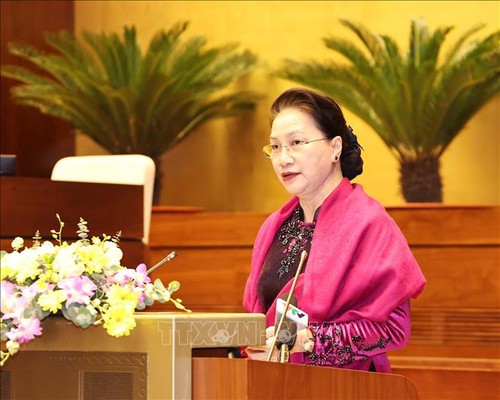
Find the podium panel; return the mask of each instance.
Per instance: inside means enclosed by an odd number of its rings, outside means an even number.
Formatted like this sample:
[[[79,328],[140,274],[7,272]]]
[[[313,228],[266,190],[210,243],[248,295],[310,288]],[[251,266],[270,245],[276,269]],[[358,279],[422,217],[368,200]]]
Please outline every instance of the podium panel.
[[[240,400],[319,399],[352,400],[356,399],[385,400],[409,400],[418,399],[418,395],[414,385],[407,378],[398,375],[340,369],[336,368],[286,364],[241,359],[207,358],[193,358],[193,400],[223,399]]]
[[[27,344],[1,368],[2,398],[14,400],[69,399],[95,400],[132,399],[191,399],[191,372],[192,350],[198,348],[236,347],[265,344],[265,318],[263,314],[184,313],[170,313],[142,312],[136,314],[137,326],[128,337],[114,338],[108,335],[102,327],[93,326],[83,330],[62,317],[50,317],[43,321],[43,335]]]

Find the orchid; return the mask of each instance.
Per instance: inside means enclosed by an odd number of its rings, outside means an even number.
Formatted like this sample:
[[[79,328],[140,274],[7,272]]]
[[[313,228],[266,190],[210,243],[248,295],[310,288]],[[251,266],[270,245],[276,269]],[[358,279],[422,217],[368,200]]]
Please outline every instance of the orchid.
[[[77,230],[79,240],[70,244],[62,240],[62,231],[64,224],[57,214],[60,226],[58,231],[52,230],[52,237],[58,244],[47,241],[41,243],[39,233],[35,235],[31,248],[26,247],[23,239],[19,237],[15,238],[12,243],[13,251],[9,253],[2,251],[0,255],[1,296],[0,297],[0,334],[2,343],[0,365],[3,366],[8,359],[19,351],[20,345],[29,342],[42,334],[43,330],[41,322],[51,314],[61,314],[77,326],[85,329],[93,325],[102,325],[108,334],[114,337],[128,336],[136,325],[134,314],[135,310],[141,310],[157,301],[162,303],[170,301],[179,309],[189,312],[184,306],[181,299],[172,299],[171,294],[179,289],[180,283],[172,280],[166,288],[159,279],[152,283],[145,264],[141,264],[135,269],[125,267],[121,265],[122,252],[118,245],[119,235],[88,238],[87,222],[81,218]]]

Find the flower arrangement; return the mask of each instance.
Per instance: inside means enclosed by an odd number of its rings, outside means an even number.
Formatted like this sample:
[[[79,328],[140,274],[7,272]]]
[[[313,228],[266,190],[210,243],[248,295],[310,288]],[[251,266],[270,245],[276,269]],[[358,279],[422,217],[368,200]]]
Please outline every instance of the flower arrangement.
[[[121,265],[122,252],[118,245],[120,236],[120,231],[113,237],[107,236],[90,238],[86,220],[80,218],[77,233],[80,239],[71,244],[62,241],[62,231],[64,224],[57,214],[60,226],[58,231],[50,230],[56,243],[49,241],[42,242],[38,230],[35,236],[31,248],[24,247],[24,241],[19,236],[12,241],[13,252],[8,253],[2,250],[0,257],[1,293],[0,300],[0,331],[2,343],[0,365],[4,365],[8,358],[18,352],[21,344],[29,342],[42,334],[41,321],[49,315],[59,313],[76,325],[85,329],[92,325],[102,324],[108,334],[115,337],[128,336],[136,324],[134,316],[135,310],[141,310],[157,301],[162,303],[170,301],[178,308],[190,312],[182,304],[182,299],[174,299],[170,296],[181,287],[178,281],[171,281],[166,289],[159,278],[152,284],[148,274],[160,264],[148,270],[145,264],[141,264],[134,270]]]

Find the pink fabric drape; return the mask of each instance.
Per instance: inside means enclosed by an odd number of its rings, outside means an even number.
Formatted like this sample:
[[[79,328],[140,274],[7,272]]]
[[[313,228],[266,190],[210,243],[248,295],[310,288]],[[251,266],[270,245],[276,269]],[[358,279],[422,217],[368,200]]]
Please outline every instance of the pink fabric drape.
[[[425,285],[425,279],[409,248],[406,240],[396,224],[380,204],[365,194],[360,185],[350,183],[345,177],[337,188],[325,200],[319,212],[311,249],[307,262],[307,268],[298,280],[295,292],[298,306],[309,314],[310,322],[345,322],[362,319],[378,322],[385,322],[393,310],[409,299],[417,297]],[[265,312],[257,297],[257,282],[268,250],[277,231],[299,203],[298,198],[292,198],[282,208],[271,215],[262,226],[257,236],[252,256],[252,268],[245,287],[243,303],[248,312]],[[267,325],[274,325],[276,301],[266,313]],[[277,297],[289,292],[292,281],[289,281]]]

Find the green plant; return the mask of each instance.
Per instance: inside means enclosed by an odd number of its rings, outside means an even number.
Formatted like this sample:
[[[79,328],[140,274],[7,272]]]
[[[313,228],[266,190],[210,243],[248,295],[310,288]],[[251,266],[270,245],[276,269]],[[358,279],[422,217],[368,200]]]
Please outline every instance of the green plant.
[[[67,32],[47,33],[44,40],[57,53],[46,53],[27,45],[9,43],[9,51],[37,67],[37,71],[13,65],[2,66],[1,75],[23,83],[12,88],[12,95],[17,103],[37,108],[42,112],[64,120],[113,154],[139,153],[150,156],[157,163],[157,172],[161,172],[160,155],[183,140],[196,128],[205,122],[215,118],[233,116],[243,111],[253,109],[257,98],[255,93],[248,91],[239,91],[231,87],[237,78],[244,76],[257,66],[257,57],[248,51],[239,52],[236,44],[228,44],[220,47],[206,48],[206,39],[202,36],[196,36],[184,41],[180,39],[188,26],[188,21],[175,24],[169,31],[161,30],[156,33],[150,42],[146,51],[143,55],[137,41],[135,27],[124,27],[122,39],[116,34],[82,32],[82,40]]]
[[[440,157],[467,122],[484,104],[499,93],[500,48],[498,31],[476,41],[469,40],[483,26],[476,26],[466,31],[450,46],[447,54],[443,56],[441,50],[447,36],[453,27],[438,28],[434,31],[428,29],[424,20],[412,20],[408,52],[403,56],[394,39],[388,36],[372,33],[363,25],[345,20],[339,20],[343,25],[351,30],[362,43],[361,48],[349,41],[331,36],[324,38],[325,46],[345,57],[347,63],[334,60],[301,62],[288,59],[284,61],[284,66],[276,72],[278,76],[319,89],[332,96],[372,127],[398,159],[400,166],[400,182],[403,195],[407,202],[442,202],[442,182],[440,172]]]

